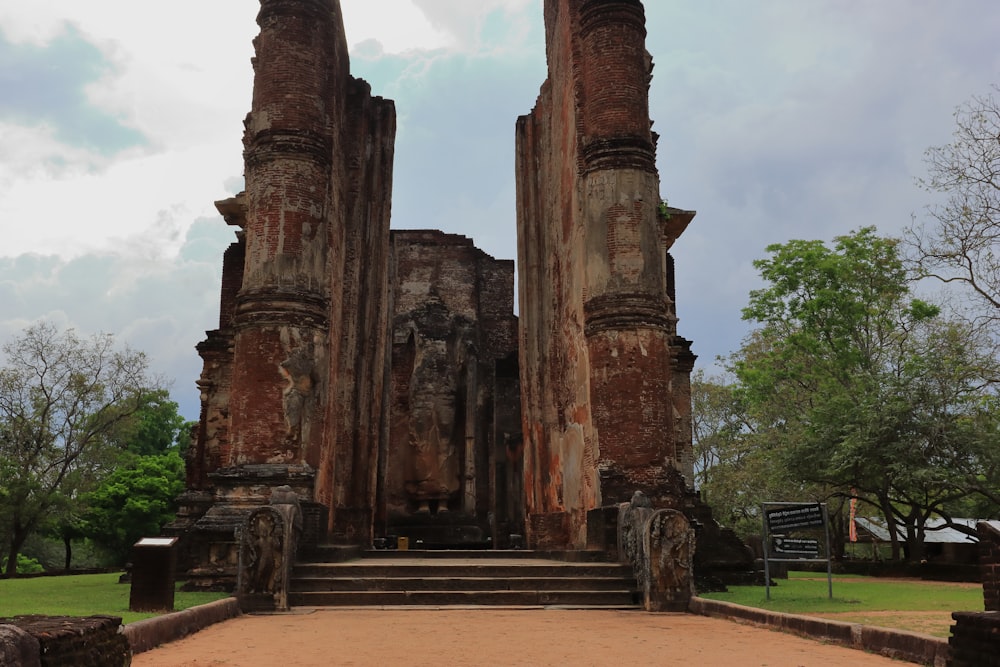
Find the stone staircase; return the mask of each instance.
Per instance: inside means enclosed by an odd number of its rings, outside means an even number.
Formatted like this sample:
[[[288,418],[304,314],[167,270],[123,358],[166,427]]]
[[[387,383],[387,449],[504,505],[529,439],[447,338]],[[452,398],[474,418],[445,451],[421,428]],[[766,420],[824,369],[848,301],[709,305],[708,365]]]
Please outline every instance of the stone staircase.
[[[290,583],[289,602],[291,606],[375,606],[392,605],[457,606],[554,606],[589,608],[639,608],[640,597],[631,568],[627,565],[597,561],[602,553],[568,552],[572,560],[557,560],[549,553],[526,551],[414,551],[367,551],[361,558],[337,562],[337,554],[320,551],[309,561],[295,564]]]

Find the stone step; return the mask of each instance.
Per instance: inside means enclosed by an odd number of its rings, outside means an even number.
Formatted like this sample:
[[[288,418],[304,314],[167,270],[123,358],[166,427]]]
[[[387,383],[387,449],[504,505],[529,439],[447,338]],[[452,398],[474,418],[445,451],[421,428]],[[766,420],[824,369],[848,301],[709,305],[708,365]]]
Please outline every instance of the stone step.
[[[638,606],[638,594],[631,590],[591,591],[522,591],[518,590],[464,591],[419,591],[333,591],[289,592],[289,601],[292,606],[386,606],[409,605],[450,606],[543,606],[610,607],[633,608]]]
[[[289,603],[294,606],[386,606],[409,605],[434,606],[556,606],[637,608],[639,599],[634,575],[630,566],[602,561],[603,555],[577,551],[566,555],[572,561],[547,559],[540,551],[416,551],[368,551],[363,558],[339,562],[318,562],[314,551],[312,562],[299,562],[294,567],[290,583]],[[330,550],[335,561],[339,552]]]
[[[357,578],[353,577],[296,577],[291,580],[291,592],[364,591],[597,591],[617,591],[635,589],[635,580],[621,577],[424,577]]]
[[[583,550],[558,552],[529,550],[449,549],[440,549],[378,550],[372,549],[364,552],[363,558],[373,560],[393,560],[414,558],[429,559],[492,559],[513,560],[542,559],[560,562],[608,562],[606,553],[602,551],[587,551]],[[315,560],[331,560],[326,558],[318,558]]]
[[[518,562],[473,562],[443,559],[423,561],[417,559],[393,562],[375,562],[365,559],[340,563],[301,563],[294,565],[292,579],[307,578],[340,577],[362,578],[417,577],[499,577],[506,578],[529,577],[613,577],[632,578],[631,568],[625,565],[606,563],[571,563],[530,561]]]

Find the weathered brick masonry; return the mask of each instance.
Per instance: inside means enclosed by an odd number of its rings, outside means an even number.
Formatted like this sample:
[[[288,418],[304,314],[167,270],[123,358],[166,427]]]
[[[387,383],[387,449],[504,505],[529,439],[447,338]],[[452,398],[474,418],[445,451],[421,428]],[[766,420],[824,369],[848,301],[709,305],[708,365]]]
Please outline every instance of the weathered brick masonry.
[[[977,667],[1000,664],[1000,532],[985,521],[976,525],[979,542],[979,562],[984,601],[984,612],[955,612],[951,615],[955,621],[949,638],[950,654],[948,664],[957,667]]]
[[[977,532],[979,544],[979,567],[983,590],[985,612],[1000,612],[1000,532],[986,522],[980,522],[977,526]]]
[[[693,356],[677,334],[668,249],[694,213],[676,210],[662,216],[648,101],[652,62],[645,49],[645,13],[639,0],[548,0],[545,5],[549,73],[532,114],[517,121],[518,253],[520,276],[522,383],[530,543],[581,548],[586,542],[586,512],[627,501],[636,489],[644,491],[657,506],[668,506],[685,488],[674,488],[675,472],[690,474],[689,408],[683,407]]]
[[[491,258],[465,237],[427,230],[389,232],[395,114],[393,102],[372,96],[368,84],[351,76],[339,0],[260,0],[253,103],[244,127],[246,192],[216,204],[237,238],[224,256],[219,325],[197,348],[203,359],[201,417],[188,463],[188,489],[170,532],[185,536],[181,562],[204,587],[231,583],[236,557],[233,529],[279,485],[291,485],[301,500],[307,545],[322,540],[369,546],[376,537],[397,535],[439,546],[509,546],[510,536],[527,534],[531,547],[552,549],[613,548],[616,507],[641,489],[657,507],[681,509],[694,521],[713,524],[700,535],[720,534],[693,492],[689,378],[695,358],[688,341],[677,335],[672,247],[695,213],[662,206],[647,99],[653,63],[645,49],[645,12],[639,0],[545,0],[548,75],[532,114],[518,119],[516,131],[517,203],[520,321],[514,315],[514,262]],[[738,540],[715,552],[700,540],[695,564],[744,557]]]
[[[313,506],[304,511],[327,513],[326,528],[346,541],[371,542],[388,336],[388,248],[395,118],[393,102],[372,96],[368,84],[351,76],[340,6],[338,0],[261,0],[255,49],[253,102],[244,134],[246,191],[217,205],[227,222],[238,227],[237,241],[225,255],[219,327],[198,347],[206,365],[199,381],[203,406],[197,441],[189,463],[189,487],[174,531],[190,534],[188,563],[210,575],[233,570],[232,530],[247,509],[266,500],[272,487],[288,483]]]
[[[511,533],[523,534],[523,493],[520,487],[520,411],[517,382],[517,320],[513,313],[514,261],[495,259],[475,247],[469,238],[431,230],[392,231],[393,325],[389,429],[384,453],[385,473],[378,525],[387,534],[405,536],[428,545],[483,546],[506,543]]]
[[[35,665],[42,667],[94,667],[127,666],[131,663],[132,652],[127,638],[121,631],[121,617],[103,616],[75,617],[58,617],[29,615],[10,618],[0,618],[0,665],[12,667],[27,667]],[[9,630],[17,631],[14,636]],[[12,646],[11,639],[17,640]]]

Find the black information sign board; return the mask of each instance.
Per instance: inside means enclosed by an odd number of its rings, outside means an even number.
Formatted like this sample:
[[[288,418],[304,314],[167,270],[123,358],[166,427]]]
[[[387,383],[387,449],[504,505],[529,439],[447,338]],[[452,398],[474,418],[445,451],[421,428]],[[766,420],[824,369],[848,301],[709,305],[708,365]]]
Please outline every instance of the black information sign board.
[[[775,536],[772,543],[774,552],[778,554],[795,555],[811,558],[819,558],[820,554],[820,541],[816,539],[792,538],[779,536]]]
[[[832,566],[827,509],[824,503],[767,502],[762,504],[762,512],[764,535],[764,561],[766,596],[770,601],[770,561],[787,562],[804,562],[825,559],[827,563],[828,595],[832,600]],[[813,536],[820,532],[825,537],[822,541]]]
[[[822,506],[818,503],[812,504],[790,505],[767,509],[765,513],[769,533],[779,533],[791,530],[816,527],[821,527],[825,526]]]

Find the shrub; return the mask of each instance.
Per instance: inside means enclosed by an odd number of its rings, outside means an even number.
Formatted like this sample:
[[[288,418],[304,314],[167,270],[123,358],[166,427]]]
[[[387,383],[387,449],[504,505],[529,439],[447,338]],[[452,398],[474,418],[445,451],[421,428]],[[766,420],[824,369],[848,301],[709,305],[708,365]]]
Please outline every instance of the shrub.
[[[36,559],[25,556],[19,553],[17,557],[17,564],[16,571],[18,575],[29,574],[34,574],[41,573],[45,571],[44,567]],[[6,569],[6,559],[0,559],[0,573]]]

